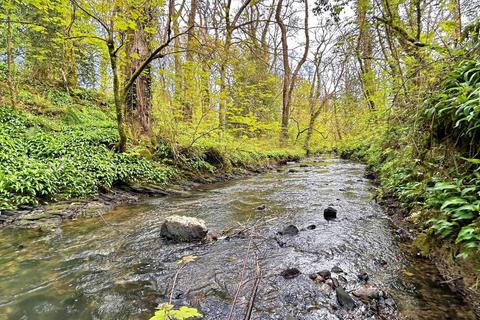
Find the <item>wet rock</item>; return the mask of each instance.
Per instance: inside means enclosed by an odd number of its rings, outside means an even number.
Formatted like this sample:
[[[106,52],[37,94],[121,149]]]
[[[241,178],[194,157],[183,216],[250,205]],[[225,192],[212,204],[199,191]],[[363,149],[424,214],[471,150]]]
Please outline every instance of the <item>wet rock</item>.
[[[337,216],[337,210],[335,208],[331,207],[327,207],[324,211],[324,218],[327,220],[332,220],[336,218]]]
[[[358,289],[353,292],[353,295],[363,300],[367,301],[373,299],[377,300],[381,298],[383,296],[383,292],[381,290],[371,287],[365,287],[365,286]]]
[[[160,232],[161,236],[167,239],[177,241],[182,241],[186,242],[203,240],[206,236],[208,231],[204,221],[193,217],[190,217],[174,215],[169,217],[168,217],[162,225]]]
[[[308,166],[310,165],[306,164],[303,163],[299,165],[299,167],[303,168],[310,167]]]
[[[209,241],[213,241],[211,242],[218,241],[220,237],[221,238],[219,234],[215,233],[208,233],[206,237],[206,239]]]
[[[335,266],[331,269],[331,272],[336,273],[343,273],[343,269],[339,268],[341,267]]]
[[[290,235],[288,236],[298,235],[299,231],[299,229],[294,225],[288,225],[288,226],[283,229],[283,230],[278,233],[281,235]]]
[[[338,190],[343,192],[346,191],[346,188],[339,188]]]
[[[294,161],[288,161],[287,160],[286,165],[294,165],[297,163]]]
[[[312,230],[316,229],[316,225],[313,224],[308,226],[307,225],[306,229],[311,230]]]
[[[264,204],[257,206],[256,209],[258,211],[262,211],[266,209],[266,205]]]
[[[357,278],[361,281],[367,282],[369,280],[369,276],[366,272],[362,272],[362,273],[357,274]]]
[[[301,272],[296,268],[288,268],[280,273],[281,276],[286,279],[292,279],[298,276]]]
[[[349,294],[341,287],[337,287],[335,290],[336,294],[337,302],[338,300],[339,305],[348,310],[354,309],[356,305],[355,302]]]
[[[367,172],[364,174],[364,178],[371,180],[374,180],[376,177],[374,173],[372,172]]]
[[[331,276],[331,272],[328,270],[324,270],[317,272],[318,275],[322,277],[324,278],[322,279],[329,279]]]
[[[297,169],[293,168],[292,168],[288,170],[288,173],[294,173],[299,172]]]

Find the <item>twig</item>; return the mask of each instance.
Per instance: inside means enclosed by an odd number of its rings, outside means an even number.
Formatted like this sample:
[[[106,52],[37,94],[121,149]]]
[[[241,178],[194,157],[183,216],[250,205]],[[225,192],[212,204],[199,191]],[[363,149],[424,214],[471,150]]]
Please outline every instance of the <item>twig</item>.
[[[247,311],[244,320],[250,320],[253,310],[253,308],[258,288],[261,278],[262,275],[260,266],[257,258],[256,267],[256,277],[252,288],[252,292],[247,309]]]

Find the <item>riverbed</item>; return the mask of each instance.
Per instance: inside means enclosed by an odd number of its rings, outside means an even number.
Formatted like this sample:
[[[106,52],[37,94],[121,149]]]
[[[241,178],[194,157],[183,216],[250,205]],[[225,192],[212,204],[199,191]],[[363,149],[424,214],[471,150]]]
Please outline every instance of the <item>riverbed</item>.
[[[464,301],[444,284],[437,271],[427,260],[416,257],[397,236],[391,220],[374,200],[370,181],[364,178],[364,166],[359,163],[326,157],[291,165],[265,173],[231,181],[200,186],[173,196],[146,198],[134,204],[122,205],[99,217],[65,222],[51,232],[28,229],[5,228],[0,231],[0,319],[149,319],[159,304],[170,301],[177,306],[187,305],[195,307],[208,319],[243,319],[249,306],[254,306],[251,319],[475,319],[474,314]],[[176,244],[162,240],[159,235],[163,218],[175,214],[202,218],[217,239],[202,243]],[[330,275],[355,300],[356,308],[348,310],[340,305],[330,282],[312,280],[312,274],[334,268],[338,271]],[[375,289],[383,294],[381,298],[363,300],[351,294],[362,287]],[[329,205],[337,210],[337,219],[328,221],[324,219],[323,212]],[[293,235],[278,234],[289,225],[294,225],[301,231]],[[194,256],[195,260],[179,270],[178,261],[186,256]],[[282,272],[290,268],[299,270],[298,276],[286,277]],[[359,278],[359,274],[368,274],[368,281]]]

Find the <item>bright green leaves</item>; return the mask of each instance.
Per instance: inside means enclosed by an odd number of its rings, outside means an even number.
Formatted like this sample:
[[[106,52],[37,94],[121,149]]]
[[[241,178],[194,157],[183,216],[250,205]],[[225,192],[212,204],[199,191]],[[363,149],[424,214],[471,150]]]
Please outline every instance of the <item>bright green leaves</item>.
[[[465,204],[468,203],[465,199],[457,197],[453,197],[446,200],[443,204],[440,209],[443,210],[450,206],[457,205]]]
[[[464,179],[458,180],[454,183],[440,182],[430,189],[427,205],[433,209],[439,210],[439,216],[428,221],[433,233],[445,239],[456,234],[455,243],[461,246],[462,250],[460,256],[465,257],[472,253],[474,249],[478,249],[480,244],[479,227],[480,201],[480,181],[473,175]],[[473,161],[478,159],[469,159]]]
[[[8,208],[12,209],[22,205],[33,205],[46,201],[90,196],[102,189],[110,189],[114,183],[125,183],[142,182],[158,184],[165,183],[171,174],[171,170],[156,163],[131,154],[119,154],[112,151],[117,141],[117,132],[112,119],[109,127],[103,127],[105,115],[98,110],[88,109],[89,117],[80,113],[78,126],[74,125],[54,131],[42,126],[38,119],[30,121],[22,114],[14,112],[6,108],[0,108],[0,171],[0,209]],[[65,102],[63,95],[52,95],[51,100],[61,104]]]
[[[149,319],[152,320],[180,320],[191,319],[195,318],[202,317],[202,313],[201,315],[196,308],[189,307],[183,306],[178,309],[174,309],[174,305],[167,303],[161,305],[157,311],[156,311],[154,316]]]
[[[446,80],[442,83],[440,92],[426,102],[424,106],[426,115],[434,120],[435,130],[452,130],[454,135],[458,137],[477,137],[480,130],[480,60],[474,59],[464,61],[454,70],[450,74]]]

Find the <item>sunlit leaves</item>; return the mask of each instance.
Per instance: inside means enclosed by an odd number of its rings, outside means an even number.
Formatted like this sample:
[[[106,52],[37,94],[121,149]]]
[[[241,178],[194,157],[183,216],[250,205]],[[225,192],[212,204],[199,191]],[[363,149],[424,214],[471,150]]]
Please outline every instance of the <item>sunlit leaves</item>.
[[[182,320],[195,318],[202,317],[202,314],[195,308],[185,306],[181,306],[179,309],[175,309],[173,305],[168,303],[165,303],[160,306],[153,317],[150,318],[150,320]]]

